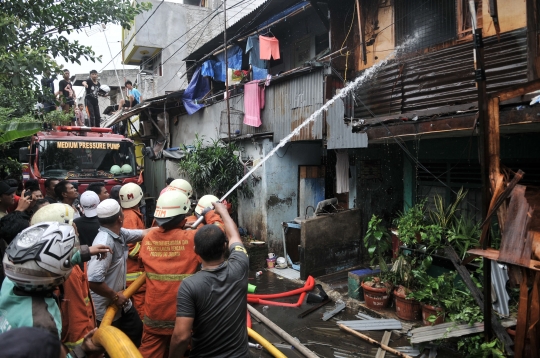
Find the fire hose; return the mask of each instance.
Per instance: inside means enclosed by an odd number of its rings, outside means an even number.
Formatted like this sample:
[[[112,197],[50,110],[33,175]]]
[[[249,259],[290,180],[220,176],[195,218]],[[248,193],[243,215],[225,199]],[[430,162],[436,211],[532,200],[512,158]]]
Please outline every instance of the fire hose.
[[[111,326],[115,315],[119,308],[115,304],[111,304],[107,309],[100,326],[92,338],[94,342],[104,347],[108,355],[112,358],[142,358],[142,357],[137,348],[127,336],[121,331],[115,327]],[[129,299],[145,282],[146,278],[146,274],[144,273],[136,279],[127,289],[122,292],[124,296]]]

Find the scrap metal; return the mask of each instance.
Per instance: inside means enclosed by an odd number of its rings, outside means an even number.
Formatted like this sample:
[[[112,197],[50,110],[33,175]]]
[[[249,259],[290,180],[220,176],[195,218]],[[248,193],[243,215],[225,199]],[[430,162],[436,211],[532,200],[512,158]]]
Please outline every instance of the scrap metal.
[[[336,323],[339,325],[343,325],[358,331],[381,330],[401,330],[402,326],[401,322],[395,319],[378,319],[374,320],[361,320],[339,321]]]
[[[345,303],[341,302],[342,303],[337,303],[335,308],[334,309],[330,311],[325,313],[322,318],[323,321],[327,321],[335,315],[341,311],[346,307]]]

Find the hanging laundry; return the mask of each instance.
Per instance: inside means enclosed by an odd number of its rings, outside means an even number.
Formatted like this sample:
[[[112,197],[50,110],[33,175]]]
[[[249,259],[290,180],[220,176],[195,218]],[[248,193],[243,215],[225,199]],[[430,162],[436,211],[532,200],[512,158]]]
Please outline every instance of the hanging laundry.
[[[204,104],[199,103],[196,101],[202,98],[210,91],[210,87],[208,79],[203,77],[201,73],[201,68],[199,67],[195,71],[191,80],[183,94],[182,98],[184,106],[189,115],[190,115],[198,111],[199,109],[204,107]]]
[[[207,60],[202,64],[201,71],[201,75],[203,76],[212,77],[213,79],[214,75],[214,67],[216,63],[216,61],[211,60]]]
[[[250,36],[247,40],[246,48],[245,52],[248,53],[249,51],[249,64],[260,69],[268,69],[268,62],[264,60],[261,60],[260,55],[260,42],[258,36]]]
[[[265,85],[267,88],[270,84],[272,79],[272,75],[270,74],[268,74],[266,78]]]
[[[242,57],[243,51],[238,45],[234,45],[227,49],[228,64],[228,68],[237,70],[241,69],[242,65]],[[225,66],[225,56],[224,51],[215,56],[218,60],[214,68],[214,80],[218,81],[225,82],[226,71]]]
[[[245,84],[244,89],[244,110],[245,114],[244,119],[244,124],[251,126],[258,127],[262,124],[260,116],[261,109],[263,109],[265,104],[265,91],[264,86],[259,86],[259,81],[252,81]]]
[[[264,68],[259,68],[255,66],[252,66],[253,81],[254,80],[264,80],[267,78],[268,74],[268,70]]]
[[[340,194],[341,193],[345,193],[349,192],[349,158],[347,150],[342,152],[336,152],[336,193]]]
[[[259,36],[260,48],[260,58],[263,60],[270,60],[272,56],[274,60],[280,59],[279,45],[279,41],[275,37],[271,37]]]

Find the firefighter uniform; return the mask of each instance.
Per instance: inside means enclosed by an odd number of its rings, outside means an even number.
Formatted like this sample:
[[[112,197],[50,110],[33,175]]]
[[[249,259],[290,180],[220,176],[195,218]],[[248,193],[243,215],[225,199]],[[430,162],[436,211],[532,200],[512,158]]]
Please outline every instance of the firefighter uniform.
[[[142,342],[140,348],[141,355],[146,358],[159,358],[168,357],[168,353],[171,336],[173,332],[176,318],[176,301],[177,293],[183,279],[192,275],[197,271],[200,261],[194,250],[194,238],[197,230],[184,230],[185,219],[173,229],[166,230],[161,227],[150,232],[143,241],[139,255],[144,267],[147,277],[147,285],[145,303],[145,316],[143,320],[144,327]],[[218,225],[223,228],[223,223],[220,216],[213,211],[209,211],[205,216],[206,223]],[[189,200],[183,194],[179,194],[185,198],[187,207],[185,213],[189,207]],[[159,199],[156,208],[156,214],[160,209]]]
[[[139,254],[141,246],[140,242],[132,244],[128,244],[129,252],[127,262],[126,287],[128,287],[145,271],[139,260]],[[138,208],[133,208],[123,209],[124,219],[123,227],[127,229],[145,229],[145,225],[144,225],[141,212]],[[144,317],[144,309],[145,299],[146,283],[141,286],[141,287],[132,297],[133,303],[142,321]]]

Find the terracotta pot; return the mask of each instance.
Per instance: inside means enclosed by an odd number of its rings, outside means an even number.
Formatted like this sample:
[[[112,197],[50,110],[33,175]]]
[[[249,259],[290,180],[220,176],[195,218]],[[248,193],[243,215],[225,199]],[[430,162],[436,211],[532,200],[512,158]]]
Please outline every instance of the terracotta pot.
[[[442,307],[438,307],[425,304],[422,304],[422,319],[424,326],[429,326],[444,323],[445,319],[445,315],[444,310]],[[437,316],[437,318],[433,323],[429,322],[429,317],[432,315]]]
[[[421,306],[419,301],[412,299],[407,299],[405,294],[399,292],[397,288],[394,292],[395,301],[396,309],[396,314],[400,319],[409,321],[420,320],[422,316],[421,313]]]
[[[366,285],[362,281],[362,287],[364,291],[364,297],[367,307],[373,309],[377,310],[386,308],[390,302],[391,296],[391,289],[385,288],[376,288]]]

